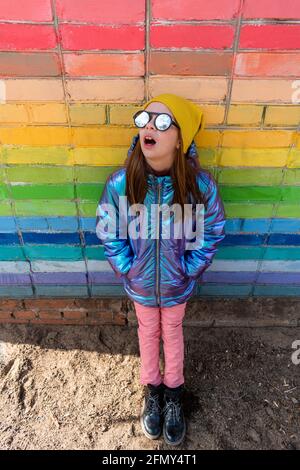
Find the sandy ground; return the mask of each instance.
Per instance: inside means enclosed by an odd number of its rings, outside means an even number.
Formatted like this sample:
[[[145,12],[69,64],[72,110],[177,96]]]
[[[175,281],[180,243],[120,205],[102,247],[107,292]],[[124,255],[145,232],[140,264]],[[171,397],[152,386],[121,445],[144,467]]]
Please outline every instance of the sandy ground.
[[[147,439],[140,429],[139,416],[144,390],[139,381],[139,355],[137,329],[133,326],[36,326],[0,324],[0,449],[172,449],[161,439],[154,441]],[[185,326],[184,330],[185,340],[185,365],[186,391],[184,403],[187,426],[187,434],[184,443],[175,449],[299,449],[300,365],[295,365],[291,360],[293,341],[300,339],[300,328],[198,328]]]

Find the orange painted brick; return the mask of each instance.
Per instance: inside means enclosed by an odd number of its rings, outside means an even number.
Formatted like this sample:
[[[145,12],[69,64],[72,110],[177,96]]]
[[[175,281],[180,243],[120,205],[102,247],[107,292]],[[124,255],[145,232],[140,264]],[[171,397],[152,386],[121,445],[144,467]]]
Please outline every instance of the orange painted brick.
[[[70,99],[74,101],[84,101],[117,102],[123,103],[134,102],[141,102],[144,98],[144,80],[131,78],[123,79],[119,79],[103,79],[99,80],[95,79],[91,80],[88,79],[84,80],[79,79],[77,80],[66,80],[67,91],[70,95]]]
[[[149,89],[151,98],[157,95],[157,94],[171,92],[177,94],[191,100],[208,102],[213,101],[222,102],[220,101],[225,101],[227,89],[227,78],[211,77],[181,77],[159,76],[154,77],[150,77],[149,82]]]
[[[272,52],[245,52],[237,54],[235,69],[235,74],[239,76],[249,76],[260,77],[269,76],[286,77],[299,76],[300,72],[300,60],[299,53],[282,53]]]
[[[6,79],[4,81],[6,88],[6,100],[9,101],[63,101],[64,99],[63,85],[61,79]]]
[[[66,73],[70,76],[132,76],[134,77],[143,76],[145,72],[144,67],[144,53],[134,53],[96,54],[92,53],[88,54],[84,53],[77,54],[65,53],[64,56],[65,67]]]
[[[274,79],[270,80],[258,79],[234,79],[233,82],[232,93],[231,98],[232,102],[253,102],[258,103],[262,102],[266,103],[270,102],[277,103],[283,102],[288,103],[292,103],[293,90],[292,85],[295,81],[291,80],[286,80]]]

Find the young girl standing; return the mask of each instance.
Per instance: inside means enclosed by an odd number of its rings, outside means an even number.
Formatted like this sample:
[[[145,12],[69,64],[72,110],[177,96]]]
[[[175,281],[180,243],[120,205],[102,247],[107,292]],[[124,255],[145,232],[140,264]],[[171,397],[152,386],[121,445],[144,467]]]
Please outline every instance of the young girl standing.
[[[182,398],[184,390],[184,341],[182,324],[188,299],[193,295],[197,280],[210,265],[217,250],[217,244],[224,238],[225,213],[216,182],[210,173],[200,167],[194,139],[204,126],[203,112],[196,104],[179,96],[168,93],[159,95],[149,101],[132,117],[139,131],[132,141],[124,167],[109,176],[97,208],[97,234],[104,246],[104,253],[117,276],[123,280],[124,288],[129,298],[133,301],[138,322],[138,333],[141,363],[140,381],[145,387],[146,391],[140,418],[142,430],[149,439],[157,439],[163,430],[164,441],[171,445],[178,445],[184,440],[186,426],[182,405]],[[183,220],[189,220],[198,242],[191,243]],[[164,357],[164,375],[159,370],[159,353],[161,336],[163,341]],[[176,217],[170,206],[181,208],[184,219]],[[103,229],[104,224],[110,225],[109,236]],[[195,210],[196,206],[204,208],[200,215]],[[120,206],[121,196],[125,197],[126,203]],[[193,208],[189,213],[187,206]]]

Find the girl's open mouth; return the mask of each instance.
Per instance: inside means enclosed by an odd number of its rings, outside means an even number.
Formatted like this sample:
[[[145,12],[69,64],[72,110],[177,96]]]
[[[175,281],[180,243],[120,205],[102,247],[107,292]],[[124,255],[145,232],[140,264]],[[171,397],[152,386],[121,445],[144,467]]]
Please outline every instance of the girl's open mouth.
[[[156,142],[153,138],[149,137],[146,136],[144,139],[144,145],[146,148],[150,148],[155,147],[153,146],[157,143]]]

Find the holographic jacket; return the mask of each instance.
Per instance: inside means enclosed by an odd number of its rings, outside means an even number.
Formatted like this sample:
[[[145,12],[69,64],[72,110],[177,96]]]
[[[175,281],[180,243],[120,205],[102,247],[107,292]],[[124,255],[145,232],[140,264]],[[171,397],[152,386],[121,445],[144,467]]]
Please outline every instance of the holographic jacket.
[[[104,247],[104,254],[118,278],[123,280],[124,289],[130,299],[144,305],[151,306],[170,307],[187,301],[193,294],[197,281],[212,262],[214,256],[217,251],[217,245],[225,236],[225,213],[223,203],[220,197],[216,181],[210,172],[199,167],[196,145],[193,141],[188,150],[187,157],[195,169],[197,181],[204,198],[204,210],[198,215],[193,209],[193,228],[197,234],[197,218],[201,217],[202,223],[202,241],[197,249],[197,243],[193,249],[187,249],[185,232],[181,237],[175,237],[170,227],[167,238],[163,237],[164,228],[174,222],[174,217],[165,218],[155,217],[148,217],[147,222],[148,233],[153,234],[146,237],[133,236],[128,230],[127,236],[120,237],[119,222],[130,224],[135,218],[128,211],[129,203],[126,211],[120,211],[119,200],[120,196],[125,196],[126,182],[126,168],[121,168],[110,175],[107,180],[98,204],[96,219],[96,232]],[[158,176],[149,172],[147,176],[148,187],[144,203],[149,215],[153,204],[167,204],[170,208],[174,192],[171,175]],[[116,229],[114,236],[107,238],[102,230],[97,229],[99,221],[104,222],[111,222],[112,214],[108,211],[103,209],[103,204],[109,203],[115,209]],[[133,139],[127,155],[129,159],[139,137],[138,133]]]

